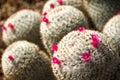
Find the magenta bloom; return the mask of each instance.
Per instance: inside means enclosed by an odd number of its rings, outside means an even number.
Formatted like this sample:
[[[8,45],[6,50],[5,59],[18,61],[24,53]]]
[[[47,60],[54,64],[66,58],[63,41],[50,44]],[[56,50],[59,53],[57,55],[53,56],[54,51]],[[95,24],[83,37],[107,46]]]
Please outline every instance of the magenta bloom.
[[[2,26],[1,29],[3,31],[8,29],[4,26]]]
[[[77,28],[77,30],[81,32],[85,30],[85,27],[81,27]]]
[[[55,64],[60,64],[60,60],[58,58],[54,57],[52,57],[52,63]]]
[[[50,8],[54,8],[55,7],[53,3],[51,3],[50,6]]]
[[[84,62],[86,62],[90,60],[91,59],[90,54],[91,53],[83,53],[81,57]]]
[[[99,39],[97,34],[91,34],[92,41],[92,45],[95,47],[97,47],[98,43],[99,43]]]
[[[47,12],[45,12],[44,11],[43,16],[46,16],[47,14]]]
[[[13,60],[14,60],[13,56],[11,54],[10,56],[9,54],[8,59],[12,61]]]
[[[57,51],[58,49],[58,47],[56,43],[53,43],[51,47],[52,52],[53,51]]]
[[[61,6],[63,4],[63,0],[59,0],[57,1]]]
[[[42,22],[48,23],[49,21],[45,16],[42,18]]]
[[[116,13],[118,14],[119,15],[120,15],[120,11]]]
[[[9,28],[13,29],[14,27],[12,23],[9,23],[8,26]]]

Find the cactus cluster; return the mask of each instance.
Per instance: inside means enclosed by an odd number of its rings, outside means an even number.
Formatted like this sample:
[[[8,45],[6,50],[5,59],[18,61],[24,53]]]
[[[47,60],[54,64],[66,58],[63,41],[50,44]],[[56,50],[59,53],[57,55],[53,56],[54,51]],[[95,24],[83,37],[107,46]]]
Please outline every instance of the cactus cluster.
[[[68,33],[69,32],[79,27],[87,27],[88,25],[86,18],[82,12],[75,8],[71,6],[59,6],[55,8],[49,12],[45,15],[43,16],[42,21],[40,28],[40,32],[42,37],[42,40],[45,46],[50,54],[51,57],[52,55],[51,47],[53,43],[58,43],[62,37]]]
[[[34,80],[32,79],[37,80],[54,80],[54,77],[52,75],[52,70],[50,66],[50,60],[46,54],[42,51],[39,48],[39,47],[32,43],[25,41],[18,41],[14,43],[9,46],[5,51],[2,57],[2,64],[3,70],[5,77],[11,80]]]
[[[110,78],[114,73],[116,69],[116,65],[119,63],[117,55],[115,55],[115,51],[112,48],[108,43],[108,39],[110,38],[105,35],[96,31],[85,30],[81,32],[79,31],[74,31],[69,33],[60,41],[58,45],[58,49],[54,54],[52,60],[52,66],[54,74],[56,75],[58,79],[63,80],[110,80]],[[111,42],[110,44],[112,44]],[[114,65],[111,65],[112,64]]]
[[[39,13],[32,10],[27,9],[19,11],[8,18],[2,27],[3,32],[2,34],[2,38],[6,45],[8,45],[2,57],[2,68],[4,75],[7,80],[64,80],[120,80],[119,76],[120,74],[120,52],[119,48],[120,38],[120,15],[115,15],[120,8],[120,2],[117,0],[48,0],[43,8],[43,12]],[[92,24],[94,28],[95,29],[91,30]]]

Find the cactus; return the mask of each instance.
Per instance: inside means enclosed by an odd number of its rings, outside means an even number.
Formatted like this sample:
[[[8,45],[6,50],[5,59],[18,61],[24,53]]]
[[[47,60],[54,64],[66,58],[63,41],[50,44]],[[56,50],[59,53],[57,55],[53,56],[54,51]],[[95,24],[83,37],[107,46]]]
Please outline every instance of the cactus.
[[[41,17],[40,14],[31,10],[26,9],[24,10],[18,11],[18,12],[9,17],[2,27],[3,32],[2,33],[2,37],[3,41],[7,44],[5,45],[9,45],[14,42],[20,40],[27,40],[35,43],[40,44],[39,33],[39,29],[40,21]]]
[[[78,31],[73,31],[69,33],[65,36],[63,38],[59,43],[58,45],[58,49],[56,52],[55,51],[51,61],[52,65],[52,68],[55,75],[58,79],[63,80],[110,80],[110,78],[114,73],[116,69],[116,65],[118,64],[118,59],[117,55],[114,50],[111,46],[113,43],[109,43],[111,44],[110,46],[107,41],[108,41],[109,37],[108,36],[96,31],[88,30],[82,30],[82,31],[78,29]]]
[[[57,47],[55,44],[57,44],[63,36],[67,34],[69,32],[81,26],[86,27],[88,26],[88,24],[84,15],[82,12],[71,6],[61,6],[57,7],[52,10],[46,15],[43,16],[42,22],[40,27],[40,31],[42,38],[42,40],[50,55],[51,57],[53,52],[54,51],[51,51],[50,49],[52,45],[54,48],[51,50],[55,50],[53,49],[55,48],[56,51]]]
[[[116,41],[115,42],[115,45],[118,52],[120,53],[120,49],[119,51],[120,47],[120,35],[119,37],[120,33],[120,15],[117,15],[113,17],[105,24],[103,31],[103,33],[107,34],[108,36],[112,38],[112,40]],[[119,55],[120,57],[120,54]]]
[[[82,0],[48,0],[45,5],[44,4],[43,11],[41,12],[45,13],[43,12],[48,12],[54,8],[61,5],[69,5],[74,7],[80,10],[82,10]]]
[[[108,20],[115,14],[120,10],[120,2],[117,0],[83,0],[84,5],[85,9],[88,14],[88,15],[91,19],[91,20],[93,23],[94,27],[100,31],[102,31],[103,27]]]
[[[7,48],[2,56],[2,66],[3,72],[6,78],[6,79],[11,80],[34,80],[32,79],[37,80],[55,80],[54,76],[53,75],[51,67],[50,68],[51,64],[49,58],[47,57],[43,51],[39,50],[38,46],[35,45],[35,44],[25,41],[17,41],[12,44]]]
[[[113,40],[115,41],[115,47],[117,50],[116,54],[118,51],[119,55],[119,60],[120,58],[120,35],[119,37],[120,33],[120,15],[115,15],[117,16],[112,17],[106,24],[104,27],[103,32],[104,33],[108,35],[110,37],[111,37],[110,43],[112,39]],[[119,76],[120,74],[120,65],[119,63],[118,69],[115,75],[116,75],[116,79],[113,80],[120,80]]]

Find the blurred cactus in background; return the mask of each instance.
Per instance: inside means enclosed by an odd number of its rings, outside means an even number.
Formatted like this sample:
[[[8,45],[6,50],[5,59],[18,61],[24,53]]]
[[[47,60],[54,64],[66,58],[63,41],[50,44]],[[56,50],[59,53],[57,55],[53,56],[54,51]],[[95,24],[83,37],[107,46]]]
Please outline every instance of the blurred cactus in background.
[[[91,26],[94,26],[97,30],[102,31],[103,27],[108,20],[120,10],[120,4],[119,0],[83,0],[83,2],[84,8],[88,15],[91,19],[94,25]]]

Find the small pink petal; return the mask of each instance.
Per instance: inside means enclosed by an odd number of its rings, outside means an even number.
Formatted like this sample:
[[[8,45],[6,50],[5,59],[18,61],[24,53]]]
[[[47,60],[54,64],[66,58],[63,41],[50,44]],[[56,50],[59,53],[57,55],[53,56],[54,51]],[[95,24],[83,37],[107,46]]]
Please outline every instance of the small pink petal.
[[[50,8],[54,8],[55,7],[53,3],[51,3],[50,6]]]
[[[1,29],[3,31],[8,29],[4,26],[2,26]]]
[[[56,43],[53,43],[51,47],[52,52],[53,51],[57,51],[58,49],[58,47]]]
[[[43,16],[46,16],[47,14],[47,12],[45,12],[44,11]]]
[[[49,21],[45,16],[42,18],[42,22],[48,23]]]
[[[9,23],[8,26],[9,28],[13,29],[14,27],[15,26],[11,23]]]
[[[14,60],[13,56],[11,55],[9,55],[8,58],[10,60]]]
[[[98,35],[96,34],[91,34],[92,41],[92,45],[95,47],[97,47],[97,46],[99,42]]]
[[[61,6],[63,4],[63,0],[59,0],[57,1]]]
[[[54,57],[52,57],[52,63],[55,64],[60,64],[61,62],[58,58]]]
[[[116,13],[118,14],[119,15],[120,15],[120,11]]]
[[[85,30],[85,27],[81,27],[77,28],[77,30],[81,32]]]
[[[91,53],[86,52],[88,53],[83,53],[81,57],[83,61],[87,62],[88,61],[91,59],[90,54]]]

